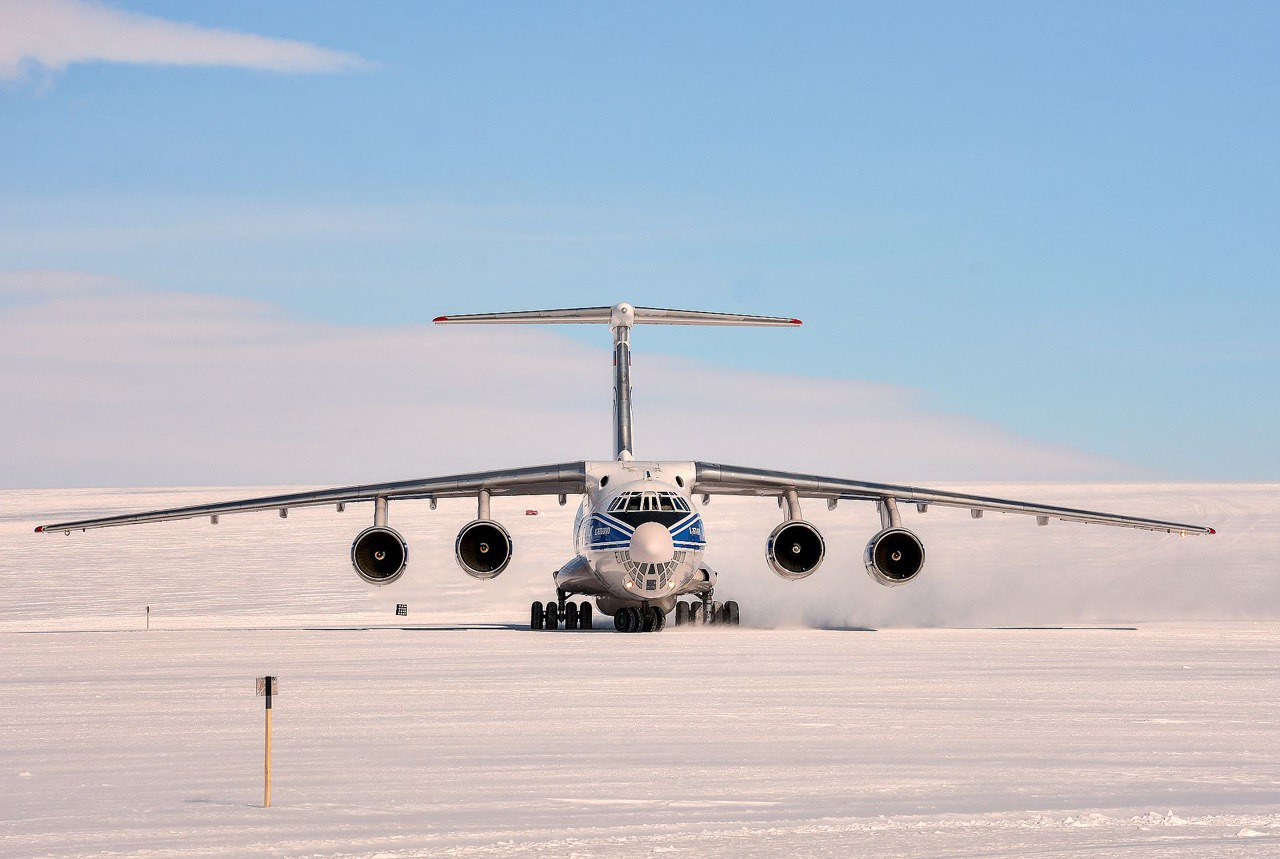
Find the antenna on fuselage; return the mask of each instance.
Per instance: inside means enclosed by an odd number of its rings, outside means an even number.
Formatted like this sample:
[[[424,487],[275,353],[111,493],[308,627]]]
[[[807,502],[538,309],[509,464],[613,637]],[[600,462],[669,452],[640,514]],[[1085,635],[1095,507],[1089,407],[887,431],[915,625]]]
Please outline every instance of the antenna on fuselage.
[[[617,460],[630,460],[633,456],[632,407],[630,333],[632,326],[641,324],[796,327],[802,324],[799,319],[726,313],[642,307],[623,302],[613,306],[439,316],[432,321],[443,324],[608,324],[613,333],[614,343],[614,449]]]

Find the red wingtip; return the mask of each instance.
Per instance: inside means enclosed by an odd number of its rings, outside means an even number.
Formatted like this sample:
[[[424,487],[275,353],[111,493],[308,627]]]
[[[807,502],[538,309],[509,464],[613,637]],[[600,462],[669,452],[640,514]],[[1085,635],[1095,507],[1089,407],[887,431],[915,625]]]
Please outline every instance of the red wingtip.
[[[796,325],[801,325],[803,324],[801,320],[794,318],[793,317],[790,321],[791,324]]]
[[[1208,528],[1208,533],[1212,535],[1216,534],[1216,530],[1212,528]]]
[[[41,533],[45,530],[43,525],[40,526],[36,526],[34,530],[35,530],[35,533]]]
[[[443,315],[435,318],[433,320],[434,323],[438,323],[443,321],[447,321],[448,317]]]

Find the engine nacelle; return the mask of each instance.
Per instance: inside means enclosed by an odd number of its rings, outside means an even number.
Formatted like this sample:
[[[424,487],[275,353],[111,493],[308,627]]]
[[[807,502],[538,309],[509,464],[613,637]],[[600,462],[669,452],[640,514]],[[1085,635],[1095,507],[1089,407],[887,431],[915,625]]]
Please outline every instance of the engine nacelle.
[[[766,549],[769,566],[779,576],[788,580],[799,580],[811,575],[821,564],[825,555],[825,542],[819,531],[811,524],[802,520],[796,519],[784,522],[775,528],[768,538]]]
[[[407,564],[407,544],[398,532],[388,527],[375,525],[361,532],[353,541],[351,553],[353,567],[363,581],[376,585],[388,585],[402,576]]]
[[[864,562],[869,575],[881,585],[892,587],[902,585],[914,579],[924,567],[925,557],[923,544],[915,534],[901,527],[884,529],[875,535],[867,544],[864,555]]]
[[[489,520],[474,520],[463,527],[458,534],[455,545],[455,553],[458,564],[467,574],[475,578],[485,580],[495,578],[509,565],[513,551],[513,542],[505,528],[496,522]]]

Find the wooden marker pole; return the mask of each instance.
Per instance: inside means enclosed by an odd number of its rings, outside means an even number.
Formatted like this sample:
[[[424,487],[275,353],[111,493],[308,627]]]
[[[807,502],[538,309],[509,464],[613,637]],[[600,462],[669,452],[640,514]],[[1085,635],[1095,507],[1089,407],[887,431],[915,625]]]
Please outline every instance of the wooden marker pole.
[[[150,607],[148,604],[146,607],[146,628],[149,632],[150,609]]]
[[[271,735],[272,696],[277,693],[277,678],[273,676],[265,676],[257,680],[257,693],[265,697],[265,736],[264,759],[264,808],[269,808],[271,803]]]

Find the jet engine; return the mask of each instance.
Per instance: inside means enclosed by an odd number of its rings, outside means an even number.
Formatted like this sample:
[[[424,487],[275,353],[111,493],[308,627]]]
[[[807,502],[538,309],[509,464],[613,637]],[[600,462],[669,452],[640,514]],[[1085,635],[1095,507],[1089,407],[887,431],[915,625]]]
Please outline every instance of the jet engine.
[[[353,541],[351,553],[353,566],[361,579],[373,585],[387,585],[399,579],[405,570],[407,561],[407,544],[398,532],[388,527],[376,525],[363,530]]]
[[[455,553],[458,564],[467,574],[475,578],[485,580],[495,578],[508,566],[513,552],[513,541],[504,527],[492,520],[479,519],[466,524],[458,534],[455,545]]]
[[[891,527],[877,533],[867,544],[864,555],[864,562],[869,575],[881,585],[892,587],[905,584],[915,578],[924,566],[925,556],[923,544],[915,534],[901,527]]]
[[[812,574],[821,564],[825,555],[825,543],[820,533],[811,523],[798,519],[793,519],[782,523],[773,530],[767,541],[767,562],[777,575],[788,580],[800,580]]]

